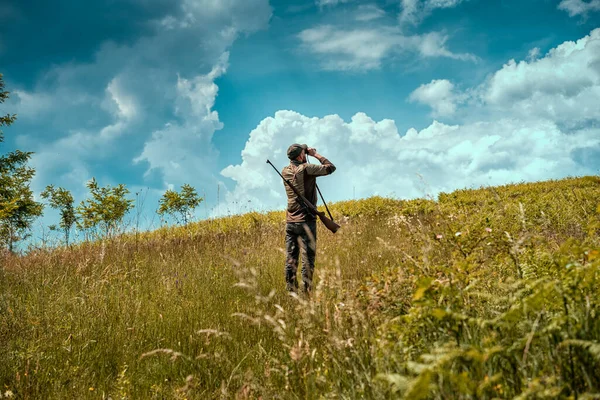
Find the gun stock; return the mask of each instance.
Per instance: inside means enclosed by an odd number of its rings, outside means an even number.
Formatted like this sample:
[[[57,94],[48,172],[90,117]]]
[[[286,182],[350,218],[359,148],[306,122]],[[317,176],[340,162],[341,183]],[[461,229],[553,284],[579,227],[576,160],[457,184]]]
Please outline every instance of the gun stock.
[[[329,230],[333,233],[336,233],[340,226],[332,220],[326,216],[324,212],[317,211],[316,213],[319,218],[324,225]]]

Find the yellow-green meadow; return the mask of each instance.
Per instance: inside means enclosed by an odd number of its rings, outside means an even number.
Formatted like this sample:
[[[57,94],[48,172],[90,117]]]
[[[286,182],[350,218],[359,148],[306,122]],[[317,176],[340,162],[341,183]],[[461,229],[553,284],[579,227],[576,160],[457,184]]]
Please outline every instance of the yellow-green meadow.
[[[333,204],[329,208],[342,228],[334,235],[319,225],[315,288],[310,298],[292,296],[284,291],[284,212],[248,214],[200,222],[66,248],[39,250],[22,257],[3,255],[0,273],[0,398],[8,392],[18,399],[171,399],[261,398],[266,399],[385,399],[600,398],[600,178],[586,177],[458,191],[429,199],[405,201],[376,197]]]

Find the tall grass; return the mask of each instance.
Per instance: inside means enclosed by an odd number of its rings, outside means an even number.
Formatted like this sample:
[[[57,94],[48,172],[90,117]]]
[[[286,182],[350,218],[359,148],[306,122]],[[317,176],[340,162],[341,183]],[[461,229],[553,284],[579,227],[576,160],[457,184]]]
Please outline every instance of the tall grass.
[[[0,392],[12,391],[17,398],[157,398],[349,398],[467,399],[506,398],[600,398],[600,295],[600,182],[594,177],[452,192],[433,200],[398,201],[379,197],[333,204],[331,210],[344,227],[334,236],[319,226],[315,292],[309,298],[292,296],[284,291],[283,254],[284,215],[280,212],[246,215],[196,223],[182,228],[162,229],[139,237],[123,236],[111,241],[82,244],[71,249],[41,250],[23,257],[5,256],[0,273]]]

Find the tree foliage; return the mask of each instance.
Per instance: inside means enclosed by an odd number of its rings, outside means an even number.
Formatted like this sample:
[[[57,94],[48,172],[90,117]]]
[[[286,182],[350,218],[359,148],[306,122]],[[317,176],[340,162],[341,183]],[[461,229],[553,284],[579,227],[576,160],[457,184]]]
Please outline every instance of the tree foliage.
[[[113,188],[109,185],[101,188],[94,177],[86,184],[92,197],[81,202],[77,209],[80,219],[76,222],[80,228],[99,235],[111,237],[118,232],[124,217],[133,207],[134,200],[125,198],[129,191],[122,183]]]
[[[5,102],[9,97],[10,92],[5,91],[5,85],[3,79],[3,74],[0,73],[0,104]],[[16,115],[6,114],[8,115],[0,116],[0,127],[5,126],[10,126],[16,119]],[[3,134],[0,129],[0,142],[4,141],[3,140]]]
[[[59,226],[65,237],[65,242],[68,247],[69,243],[70,231],[76,220],[76,216],[73,197],[70,191],[60,187],[56,188],[52,185],[48,185],[45,190],[41,193],[41,197],[48,200],[51,207],[58,210],[60,213],[60,222]]]
[[[35,218],[42,214],[43,204],[34,201],[33,194],[29,186],[36,171],[27,165],[32,153],[17,150],[0,156],[0,240],[12,252],[14,247],[14,243],[27,237],[30,228]],[[0,127],[9,126],[16,120],[16,115],[8,114],[0,117]],[[0,73],[0,104],[6,102],[10,93],[4,90],[4,82]],[[0,130],[0,143],[3,142],[3,134]]]
[[[181,188],[181,192],[177,192],[172,190],[167,190],[160,200],[158,214],[162,215],[167,214],[171,215],[178,223],[182,223],[185,225],[193,216],[193,211],[204,199],[198,195],[195,189],[191,186],[185,183]]]

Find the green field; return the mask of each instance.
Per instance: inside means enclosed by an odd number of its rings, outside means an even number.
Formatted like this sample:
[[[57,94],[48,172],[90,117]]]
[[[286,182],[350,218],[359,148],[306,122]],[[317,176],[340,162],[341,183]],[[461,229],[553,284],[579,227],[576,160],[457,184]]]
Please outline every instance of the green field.
[[[542,398],[599,399],[600,391],[600,182],[596,176],[444,193],[435,200],[400,201],[378,197],[334,204],[329,208],[342,227],[335,236],[320,226],[316,268],[316,288],[310,298],[289,296],[284,289],[284,212],[235,216],[101,242],[80,244],[70,249],[39,250],[26,256],[3,256],[0,272],[0,392],[18,399],[168,399],[259,398],[268,399],[369,398],[445,399]]]

